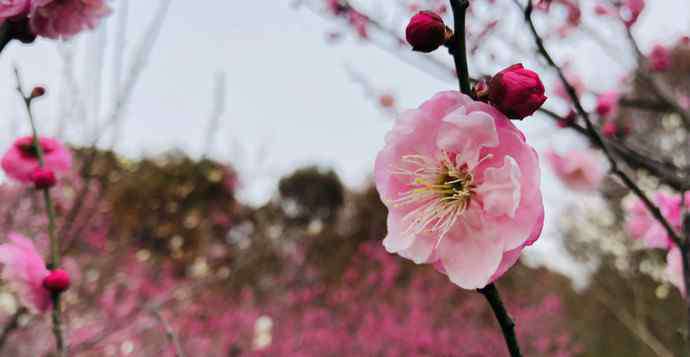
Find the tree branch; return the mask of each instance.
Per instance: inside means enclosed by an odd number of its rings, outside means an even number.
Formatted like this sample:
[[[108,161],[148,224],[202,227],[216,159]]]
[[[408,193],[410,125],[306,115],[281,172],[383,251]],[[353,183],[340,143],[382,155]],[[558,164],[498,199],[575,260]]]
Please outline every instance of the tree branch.
[[[454,34],[449,46],[449,50],[454,59],[456,71],[460,89],[463,94],[471,95],[466,46],[466,13],[469,6],[469,0],[450,0],[450,3],[454,19]]]
[[[515,324],[514,322],[506,310],[496,286],[492,283],[484,288],[478,290],[488,301],[501,328],[506,344],[510,353],[511,357],[522,357],[515,332]]]

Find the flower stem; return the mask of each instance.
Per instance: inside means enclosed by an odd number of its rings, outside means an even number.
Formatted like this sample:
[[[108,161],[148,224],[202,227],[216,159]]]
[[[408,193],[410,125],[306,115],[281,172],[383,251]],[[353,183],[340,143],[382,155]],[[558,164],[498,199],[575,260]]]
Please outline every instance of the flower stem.
[[[463,94],[471,95],[470,81],[469,79],[467,53],[465,41],[466,33],[466,24],[465,26],[466,13],[469,6],[469,0],[450,0],[450,3],[454,19],[454,34],[448,47],[454,59],[460,90]]]
[[[484,288],[478,290],[488,301],[501,328],[507,347],[510,353],[511,357],[522,357],[516,335],[515,334],[515,323],[509,315],[501,299],[499,292],[495,285],[492,283]]]
[[[55,220],[55,208],[51,197],[49,188],[42,188],[42,193],[48,216],[48,233],[50,242],[51,252],[49,262],[49,267],[51,270],[60,266],[60,250],[59,241],[55,233],[56,227]],[[23,98],[32,132],[33,144],[37,154],[40,167],[45,167],[45,162],[44,153],[39,138],[33,114],[31,105],[34,98],[31,96],[26,96],[23,90],[18,69],[14,68],[17,81],[17,90]],[[67,352],[64,345],[64,341],[60,307],[60,293],[52,293],[51,297],[53,305],[52,310],[53,333],[55,337],[57,350],[60,357],[67,357]]]

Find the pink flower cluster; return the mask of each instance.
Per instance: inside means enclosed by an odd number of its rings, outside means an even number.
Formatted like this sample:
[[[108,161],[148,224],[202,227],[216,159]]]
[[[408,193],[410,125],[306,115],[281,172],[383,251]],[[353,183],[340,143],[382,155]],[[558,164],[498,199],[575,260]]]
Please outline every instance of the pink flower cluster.
[[[110,9],[104,0],[5,0],[0,2],[0,23],[7,21],[19,21],[23,19],[28,19],[31,31],[36,35],[49,38],[69,38],[86,29],[92,29],[99,23],[100,19],[110,13]]]
[[[541,233],[544,215],[540,186],[540,171],[536,152],[527,144],[524,136],[504,115],[491,105],[476,101],[458,92],[441,92],[417,109],[403,113],[387,136],[385,146],[376,159],[375,178],[378,191],[388,210],[388,234],[383,243],[387,250],[419,263],[433,263],[458,286],[468,289],[482,288],[503,274],[517,261],[523,248],[533,243]]]
[[[686,290],[683,278],[683,274],[681,254],[679,247],[674,244],[662,224],[657,221],[649,211],[641,200],[637,200],[627,206],[626,229],[633,238],[643,241],[648,248],[668,250],[667,261],[667,277],[685,296]],[[685,207],[681,205],[683,199],[678,195],[671,195],[661,192],[654,194],[654,203],[659,209],[661,213],[669,222],[676,231],[681,231],[683,209],[690,209],[690,193],[686,193],[685,198]]]

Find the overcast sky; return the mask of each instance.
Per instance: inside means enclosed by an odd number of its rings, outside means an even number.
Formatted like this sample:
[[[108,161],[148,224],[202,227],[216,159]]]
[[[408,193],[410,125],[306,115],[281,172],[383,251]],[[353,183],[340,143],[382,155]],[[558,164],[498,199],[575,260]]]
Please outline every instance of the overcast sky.
[[[415,107],[439,90],[454,89],[454,82],[439,81],[372,46],[350,39],[338,45],[327,44],[325,34],[339,27],[305,10],[294,10],[287,0],[253,1],[173,0],[158,40],[124,113],[123,137],[116,145],[117,150],[130,157],[159,153],[175,148],[199,156],[205,146],[204,140],[214,101],[214,82],[218,72],[224,72],[227,84],[224,98],[226,110],[215,133],[214,157],[235,162],[245,171],[243,198],[260,203],[272,194],[276,178],[297,166],[314,163],[333,167],[352,186],[361,185],[371,172],[373,160],[392,121],[363,92],[362,87],[351,80],[347,67],[364,74],[376,88],[394,92],[401,107]],[[16,133],[26,132],[19,101],[13,91],[12,64],[20,66],[26,83],[41,83],[47,86],[50,95],[36,107],[42,132],[54,133],[66,109],[65,100],[77,88],[85,109],[85,123],[76,118],[70,122],[67,136],[71,142],[81,142],[93,122],[102,120],[112,109],[115,36],[119,2],[114,1],[115,13],[101,31],[83,36],[67,45],[40,40],[30,47],[13,43],[0,55],[0,72],[10,79],[0,85],[0,103],[8,109],[0,112],[5,133],[0,146],[7,147]],[[690,11],[687,0],[653,0],[636,30],[645,48],[658,41],[673,41],[688,29]],[[612,63],[595,47],[571,47],[563,45],[562,54],[573,58],[589,82],[602,79],[594,87],[604,88],[613,84],[618,75],[610,70]],[[137,51],[136,47],[160,0],[130,1],[125,56],[125,76]],[[574,198],[546,173],[544,186],[550,231],[565,197]],[[540,150],[551,145],[552,127],[543,123],[526,127],[528,139]],[[67,46],[75,55],[74,84],[70,84],[59,48]],[[106,46],[102,64],[94,55],[98,46]],[[101,78],[103,99],[100,103],[93,94],[99,87],[97,78]],[[541,244],[546,255],[552,249],[548,241]]]

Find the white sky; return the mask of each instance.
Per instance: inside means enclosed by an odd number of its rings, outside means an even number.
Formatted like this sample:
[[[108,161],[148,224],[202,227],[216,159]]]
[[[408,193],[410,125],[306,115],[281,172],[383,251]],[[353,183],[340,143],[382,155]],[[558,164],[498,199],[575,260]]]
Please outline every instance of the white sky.
[[[440,90],[454,89],[453,82],[440,82],[371,45],[350,39],[336,46],[325,42],[326,33],[339,27],[307,11],[293,9],[287,0],[259,1],[173,0],[161,34],[125,114],[124,135],[116,147],[120,152],[132,157],[163,152],[177,147],[196,156],[201,153],[205,132],[213,105],[214,78],[219,71],[225,72],[227,81],[226,110],[217,133],[214,157],[235,162],[245,171],[245,199],[260,203],[272,194],[277,178],[297,166],[312,163],[332,166],[352,186],[360,185],[371,172],[373,160],[391,123],[389,118],[364,96],[360,85],[353,83],[346,69],[347,65],[362,73],[379,89],[389,89],[397,96],[400,107],[414,107]],[[13,43],[0,55],[0,72],[7,80],[0,84],[0,101],[7,109],[0,113],[4,135],[0,136],[0,150],[9,145],[16,132],[26,132],[19,100],[13,91],[12,64],[20,65],[26,84],[42,83],[47,86],[50,95],[36,107],[42,132],[53,133],[64,110],[65,93],[69,93],[57,42],[39,40],[32,47]],[[110,17],[108,31],[83,36],[72,43],[77,59],[74,74],[89,123],[70,121],[67,137],[73,142],[80,142],[90,124],[103,119],[112,106],[111,100],[104,99],[100,107],[92,94],[98,87],[98,74],[103,67],[104,98],[112,98],[114,25],[120,1],[113,2],[116,16]],[[648,8],[636,30],[645,48],[655,41],[674,41],[690,24],[690,7],[686,0],[649,0]],[[613,84],[619,74],[611,70],[615,65],[594,46],[560,47],[562,58],[570,57],[594,87],[604,89]],[[128,67],[138,42],[159,1],[130,1],[125,62]],[[578,197],[568,193],[546,172],[544,187],[548,210],[547,229],[553,232],[553,223],[563,203]],[[541,150],[551,145],[553,131],[549,125],[542,123],[524,126],[530,141]],[[546,260],[559,241],[542,239],[535,253]],[[100,42],[106,44],[105,63],[98,64],[89,48],[98,47]],[[598,29],[604,34],[610,29]]]

